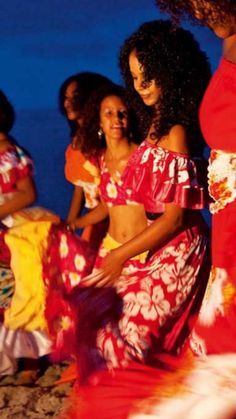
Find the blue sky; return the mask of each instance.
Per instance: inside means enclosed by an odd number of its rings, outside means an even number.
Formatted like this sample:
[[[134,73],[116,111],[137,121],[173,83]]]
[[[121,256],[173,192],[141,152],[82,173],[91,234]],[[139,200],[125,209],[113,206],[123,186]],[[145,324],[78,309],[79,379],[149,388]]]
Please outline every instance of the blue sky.
[[[152,0],[94,0],[90,2],[85,0],[9,0],[1,3],[0,48],[0,86],[7,94],[17,109],[57,108],[58,89],[64,79],[75,72],[87,70],[100,72],[110,77],[116,82],[120,82],[119,71],[117,64],[119,51],[124,39],[128,36],[143,22],[161,17]],[[208,54],[214,69],[220,57],[221,44],[210,31],[202,28],[194,27],[193,31],[204,49]]]

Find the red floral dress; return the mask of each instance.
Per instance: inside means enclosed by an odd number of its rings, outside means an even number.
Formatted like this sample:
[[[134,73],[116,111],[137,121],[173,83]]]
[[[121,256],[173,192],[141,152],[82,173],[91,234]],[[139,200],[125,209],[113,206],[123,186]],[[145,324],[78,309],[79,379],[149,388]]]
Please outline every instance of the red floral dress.
[[[98,332],[97,344],[103,357],[109,366],[115,367],[127,364],[130,359],[136,359],[142,362],[148,362],[157,352],[176,350],[182,345],[186,336],[186,326],[192,309],[193,299],[199,291],[200,283],[203,288],[207,278],[207,237],[205,225],[198,210],[206,205],[207,194],[201,181],[202,173],[199,169],[199,161],[195,162],[186,155],[175,153],[153,145],[145,141],[132,156],[123,175],[115,179],[110,175],[103,158],[101,161],[101,183],[100,187],[102,198],[109,205],[120,205],[125,201],[127,205],[142,203],[148,213],[162,214],[165,203],[172,202],[183,208],[195,209],[191,215],[191,220],[184,230],[179,233],[145,259],[144,256],[133,258],[125,263],[121,276],[115,286],[122,303],[122,309],[117,325],[108,324]],[[94,270],[99,269],[103,259],[109,253],[109,240],[105,239],[99,251]]]
[[[165,202],[174,202],[184,208],[195,209],[187,227],[153,253],[138,255],[125,263],[121,276],[112,290],[87,289],[86,303],[85,297],[81,297],[81,280],[88,265],[83,264],[83,272],[79,271],[74,262],[81,250],[81,244],[73,234],[64,232],[59,241],[60,244],[55,253],[55,246],[49,244],[48,248],[52,250],[45,271],[47,282],[51,283],[53,273],[56,283],[63,283],[65,288],[65,301],[69,302],[65,311],[67,336],[71,332],[77,334],[77,341],[70,346],[75,348],[75,354],[83,364],[102,361],[109,368],[124,366],[133,359],[146,363],[151,363],[157,352],[168,351],[177,351],[182,345],[188,334],[188,322],[196,307],[196,302],[205,285],[208,274],[207,267],[207,237],[205,225],[198,210],[206,205],[204,188],[199,182],[199,173],[196,163],[186,155],[171,152],[144,142],[132,156],[122,176],[111,176],[106,166],[103,155],[100,160],[101,179],[100,188],[102,199],[109,205],[135,205],[143,203],[147,212],[163,213]],[[92,275],[98,271],[104,258],[111,249],[120,246],[107,234],[98,252]],[[68,356],[64,339],[59,339],[56,330],[57,343],[61,353],[65,352]],[[55,236],[54,245],[61,233],[53,226]],[[52,327],[54,314],[50,315],[52,307],[49,302],[49,317]],[[81,361],[81,346],[86,347]],[[63,242],[69,251],[64,251]],[[86,251],[83,255],[84,262],[86,259]],[[80,302],[83,298],[83,310]],[[69,314],[73,305],[73,314]],[[72,245],[76,240],[78,245]],[[85,313],[90,313],[90,319]],[[76,315],[74,309],[79,311]],[[61,319],[60,324],[65,320]]]
[[[201,127],[206,140],[211,148],[209,171],[208,175],[209,183],[209,191],[214,201],[210,207],[212,214],[212,259],[213,265],[207,290],[198,321],[194,330],[192,342],[192,349],[198,354],[219,354],[231,352],[236,352],[236,328],[235,324],[236,318],[236,145],[235,141],[236,129],[236,65],[222,58],[219,68],[214,75],[205,95],[200,112]],[[216,339],[223,334],[223,339]]]

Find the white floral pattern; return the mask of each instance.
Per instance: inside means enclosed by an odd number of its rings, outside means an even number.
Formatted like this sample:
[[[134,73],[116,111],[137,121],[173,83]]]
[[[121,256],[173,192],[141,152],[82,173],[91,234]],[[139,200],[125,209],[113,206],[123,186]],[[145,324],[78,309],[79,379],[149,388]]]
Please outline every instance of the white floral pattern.
[[[61,237],[59,250],[60,252],[60,254],[62,258],[66,258],[68,256],[69,250],[67,242],[67,238],[65,234],[64,233]]]
[[[76,269],[79,271],[83,271],[85,267],[86,263],[86,261],[84,257],[82,255],[76,254],[74,261]]]
[[[210,210],[213,214],[216,213],[222,209],[229,203],[233,202],[236,198],[236,153],[230,153],[224,152],[220,150],[212,150],[210,155],[208,172],[209,188],[209,192],[215,202],[210,205]]]

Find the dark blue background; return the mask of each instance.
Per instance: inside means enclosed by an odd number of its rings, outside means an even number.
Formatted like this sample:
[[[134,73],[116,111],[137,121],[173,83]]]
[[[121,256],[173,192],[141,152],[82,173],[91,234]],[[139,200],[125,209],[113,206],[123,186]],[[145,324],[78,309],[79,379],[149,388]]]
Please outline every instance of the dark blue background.
[[[35,162],[35,176],[38,192],[38,204],[52,209],[65,218],[68,209],[72,187],[64,180],[64,151],[69,139],[69,132],[66,122],[59,113],[57,99],[59,87],[65,78],[76,72],[87,70],[100,72],[108,76],[117,82],[121,82],[117,64],[119,51],[124,39],[132,33],[144,21],[156,19],[162,17],[151,0],[95,0],[91,2],[84,0],[11,0],[1,3],[0,46],[0,88],[4,90],[14,106],[17,114],[16,124],[12,132],[19,143],[29,150]],[[192,28],[203,49],[207,52],[214,71],[220,58],[221,44],[209,30],[196,27]]]

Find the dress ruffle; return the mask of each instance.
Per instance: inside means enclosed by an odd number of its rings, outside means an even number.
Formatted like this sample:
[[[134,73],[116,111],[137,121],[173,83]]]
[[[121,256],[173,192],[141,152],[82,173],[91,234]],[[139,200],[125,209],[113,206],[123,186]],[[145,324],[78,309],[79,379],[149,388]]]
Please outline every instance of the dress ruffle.
[[[145,210],[152,212],[164,212],[164,204],[171,203],[178,205],[182,208],[195,209],[201,209],[207,206],[208,202],[208,198],[206,190],[206,166],[202,160],[192,159],[187,155],[170,151],[144,141],[139,148],[139,149],[131,158],[123,176],[124,180],[124,186],[130,196],[130,200],[145,204]]]

